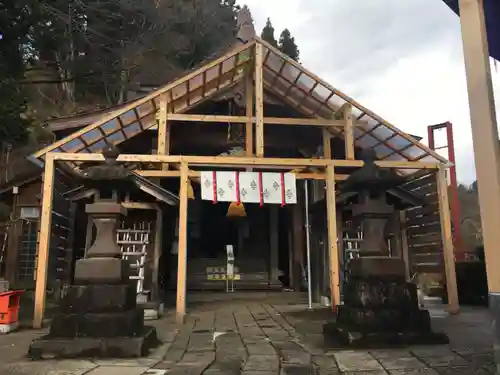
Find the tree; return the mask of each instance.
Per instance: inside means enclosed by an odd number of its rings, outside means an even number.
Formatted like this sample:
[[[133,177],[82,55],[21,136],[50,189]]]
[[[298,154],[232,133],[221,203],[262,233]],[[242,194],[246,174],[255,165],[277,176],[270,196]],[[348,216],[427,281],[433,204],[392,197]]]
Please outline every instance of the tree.
[[[25,49],[32,20],[30,10],[25,1],[4,2],[0,3],[0,99],[0,145],[2,149],[7,146],[17,145],[27,140],[29,134],[30,122],[27,116],[27,99],[25,89],[22,82],[24,78],[26,53]]]
[[[482,244],[482,238],[481,221],[477,188],[477,182],[474,182],[471,186],[467,186],[460,184],[457,186],[459,202],[461,211],[461,226],[464,243],[468,249],[473,249]]]
[[[161,85],[192,68],[223,46],[229,48],[228,42],[233,40],[236,26],[236,9],[235,0],[212,1],[200,0],[185,1],[181,0],[49,0],[40,5],[41,20],[34,29],[32,45],[39,63],[50,68],[57,77],[52,83],[57,86],[60,93],[57,103],[73,103],[80,108],[86,104],[94,103],[98,107],[113,105],[125,101],[126,90],[141,83]]]
[[[288,29],[284,29],[280,35],[279,42],[279,47],[280,51],[287,55],[295,61],[299,62],[299,51],[298,47],[295,42],[295,40]]]
[[[261,38],[273,46],[275,47],[279,46],[274,34],[275,32],[274,26],[273,28],[270,18],[267,18],[266,24],[261,33]]]

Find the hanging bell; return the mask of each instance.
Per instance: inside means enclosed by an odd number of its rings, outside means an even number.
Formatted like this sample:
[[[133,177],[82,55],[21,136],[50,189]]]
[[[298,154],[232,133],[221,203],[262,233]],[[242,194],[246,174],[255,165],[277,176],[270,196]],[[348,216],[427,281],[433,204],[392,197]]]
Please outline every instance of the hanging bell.
[[[228,209],[226,217],[246,217],[246,211],[244,206],[242,202],[238,204],[235,202],[231,202],[228,208]]]
[[[187,193],[187,198],[193,200],[195,199],[195,196],[193,187],[190,180],[189,182],[188,180]]]

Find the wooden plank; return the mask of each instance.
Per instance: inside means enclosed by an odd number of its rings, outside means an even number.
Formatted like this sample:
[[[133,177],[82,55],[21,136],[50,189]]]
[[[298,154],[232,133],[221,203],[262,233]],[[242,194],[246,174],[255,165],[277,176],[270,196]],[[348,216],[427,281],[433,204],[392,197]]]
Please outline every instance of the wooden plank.
[[[158,113],[158,136],[157,153],[160,155],[168,155],[170,152],[170,127],[168,124],[167,114],[168,112],[168,99],[166,94],[161,96],[160,105]],[[161,167],[162,170],[169,170],[169,165],[165,163]]]
[[[411,191],[414,195],[415,194],[422,196],[426,196],[434,194],[438,193],[437,192],[437,184],[432,184],[423,185],[420,187],[416,188]]]
[[[439,209],[438,205],[433,203],[433,204],[422,206],[407,210],[406,212],[410,223],[412,223],[414,218],[425,216],[429,217],[429,216],[433,215],[437,216]]]
[[[336,310],[336,306],[341,304],[340,295],[340,277],[339,256],[337,236],[337,223],[335,191],[335,173],[333,165],[329,165],[326,170],[327,174],[326,184],[327,192],[326,200],[327,208],[327,220],[328,242],[330,265],[330,279],[331,299],[331,303],[333,310]]]
[[[439,203],[441,222],[441,231],[444,256],[446,281],[448,297],[449,312],[454,314],[459,312],[459,307],[458,290],[456,280],[455,261],[453,241],[453,236],[451,226],[451,221],[450,208],[448,196],[448,185],[446,177],[446,171],[444,167],[440,167],[437,174],[439,197]]]
[[[415,246],[413,246],[409,249],[410,255],[417,254],[423,254],[436,253],[441,254],[442,252],[442,247],[441,243],[435,243],[435,244]]]
[[[253,99],[254,93],[253,82],[253,78],[251,73],[247,73],[245,80],[246,109],[246,114],[247,120],[245,130],[245,141],[246,157],[253,157],[253,146],[254,142],[253,137],[253,119],[252,121],[253,113],[253,106],[254,108]]]
[[[250,123],[256,123],[259,119],[255,116],[247,114],[245,116],[229,115],[186,114],[172,113],[167,116],[169,121],[195,122],[200,123],[220,123],[221,125],[225,125],[229,122],[234,123],[248,123],[250,118]],[[328,128],[343,127],[342,121],[317,118],[306,118],[284,117],[263,117],[263,121],[265,125],[304,126],[315,126]]]
[[[441,253],[434,252],[432,253],[421,253],[411,254],[411,260],[413,264],[425,263],[444,264],[443,254]]]
[[[188,190],[189,180],[187,163],[181,163],[181,169],[179,203],[178,245],[178,261],[177,280],[176,303],[176,320],[178,324],[183,324],[186,312],[186,289],[187,267],[187,237],[188,207]]]
[[[256,137],[255,141],[256,147],[256,157],[264,157],[264,100],[263,77],[263,46],[258,43],[255,47],[255,110],[256,118],[255,127]]]
[[[431,233],[427,235],[411,236],[408,237],[408,243],[410,247],[414,245],[421,244],[425,244],[436,243],[441,240],[441,234],[439,233]]]
[[[432,173],[418,179],[414,180],[413,180],[402,185],[400,186],[403,188],[409,191],[413,191],[413,190],[426,185],[432,184],[436,184],[435,176],[434,173]]]
[[[351,160],[355,160],[354,133],[354,124],[352,110],[352,105],[344,105],[344,119],[345,123],[344,128],[345,150],[345,158]]]
[[[419,216],[421,217],[415,216],[417,217],[412,218],[411,222],[407,223],[407,227],[423,226],[432,224],[436,223],[440,223],[440,220],[439,215],[430,215],[428,216]]]
[[[441,263],[420,263],[416,264],[412,264],[412,272],[417,273],[427,273],[438,274],[442,274],[443,270],[443,264]]]
[[[441,222],[436,222],[438,223],[434,223],[426,225],[409,227],[407,229],[408,236],[424,235],[427,234],[436,233],[440,234],[441,232]]]
[[[43,189],[39,237],[37,253],[35,296],[34,309],[33,328],[38,329],[42,328],[45,309],[46,299],[48,264],[50,245],[50,233],[52,221],[52,213],[54,174],[54,161],[51,154],[46,155],[43,182]]]

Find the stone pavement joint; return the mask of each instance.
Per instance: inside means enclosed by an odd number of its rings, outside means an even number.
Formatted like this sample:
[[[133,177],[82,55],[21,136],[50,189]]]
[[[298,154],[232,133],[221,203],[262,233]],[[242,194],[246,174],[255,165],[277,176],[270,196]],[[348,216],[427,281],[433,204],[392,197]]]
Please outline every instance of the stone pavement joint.
[[[33,333],[21,332],[9,335],[12,341],[0,335],[0,374],[26,375],[181,375],[335,375],[422,375],[452,374],[457,375],[492,375],[494,368],[492,350],[489,344],[467,347],[464,340],[457,345],[438,346],[380,350],[334,350],[325,346],[322,340],[321,329],[324,321],[320,314],[296,305],[265,303],[258,301],[237,301],[229,303],[221,301],[208,304],[196,309],[188,316],[184,325],[179,327],[175,325],[175,314],[169,314],[161,320],[153,322],[164,344],[155,350],[146,358],[132,359],[52,361],[33,362],[24,359],[29,342],[34,338]],[[10,342],[17,344],[19,354],[15,357]]]

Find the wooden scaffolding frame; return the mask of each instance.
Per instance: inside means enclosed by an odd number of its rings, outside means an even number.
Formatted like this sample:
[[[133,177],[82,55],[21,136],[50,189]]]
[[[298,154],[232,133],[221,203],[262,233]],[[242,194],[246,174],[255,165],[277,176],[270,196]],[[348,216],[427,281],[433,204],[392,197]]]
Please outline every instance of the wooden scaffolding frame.
[[[143,130],[158,126],[157,155],[141,155],[121,154],[117,161],[125,163],[145,163],[158,165],[156,170],[136,170],[142,176],[158,178],[175,177],[180,178],[178,269],[176,315],[179,323],[183,322],[186,311],[187,227],[187,204],[189,179],[198,178],[200,172],[191,168],[203,166],[222,168],[249,168],[283,170],[299,170],[298,179],[320,179],[326,181],[326,195],[332,307],[340,302],[340,284],[336,213],[335,182],[347,177],[336,172],[337,167],[362,167],[364,163],[354,157],[354,145],[363,146],[363,139],[372,138],[372,147],[382,146],[391,150],[376,162],[380,167],[397,169],[402,175],[424,169],[439,171],[441,219],[445,228],[443,236],[450,312],[458,312],[458,300],[454,275],[453,248],[444,168],[446,160],[442,157],[306,70],[301,66],[259,38],[235,48],[231,52],[182,78],[128,105],[34,154],[34,158],[45,165],[36,280],[34,327],[42,327],[45,302],[55,163],[63,163],[77,169],[80,163],[105,161],[97,146],[108,142],[119,143],[118,139],[125,140]],[[225,156],[188,156],[170,155],[170,125],[172,121],[191,121],[211,123],[243,123],[246,129],[245,157]],[[265,157],[264,128],[269,125],[312,126],[323,128],[324,159],[308,158],[297,159]],[[223,89],[231,88],[240,81],[245,83],[247,110],[245,116],[229,116],[184,114],[187,110]],[[304,114],[304,118],[277,118],[264,116],[264,90],[272,92]],[[345,140],[345,160],[332,159],[330,143],[334,135],[342,135]],[[302,75],[313,81],[308,90],[300,82]],[[274,73],[269,61],[277,58],[281,61]],[[406,146],[398,148],[394,146],[394,139],[406,140]],[[383,138],[375,132],[382,127],[391,133]],[[299,72],[291,82],[289,74],[290,67]],[[417,156],[405,152],[413,148],[419,150]],[[319,96],[316,90],[321,86],[327,93]],[[108,137],[121,133],[115,142]],[[308,167],[313,167],[318,171],[308,172]],[[283,90],[283,82],[288,82],[289,86]],[[293,93],[300,95],[301,99],[294,99]]]

